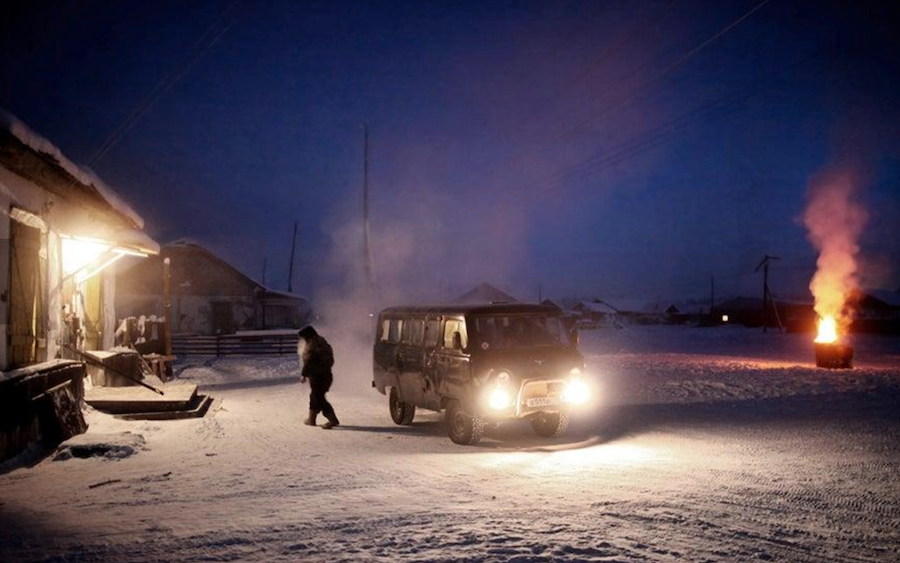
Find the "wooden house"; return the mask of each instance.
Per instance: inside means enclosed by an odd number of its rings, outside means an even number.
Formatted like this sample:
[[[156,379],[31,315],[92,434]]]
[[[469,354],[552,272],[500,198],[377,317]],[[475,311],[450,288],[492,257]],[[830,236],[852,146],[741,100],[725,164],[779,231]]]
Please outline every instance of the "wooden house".
[[[170,290],[173,333],[205,335],[221,335],[244,331],[302,327],[309,314],[308,300],[298,295],[269,288],[252,279],[200,244],[185,239],[162,246],[160,255],[122,270],[118,274],[117,310],[120,318],[156,315],[163,316],[163,259],[170,259],[171,271]]]
[[[55,146],[8,113],[0,111],[0,253],[0,456],[0,462],[18,453],[35,441],[58,442],[86,430],[87,426],[82,414],[86,371],[83,353],[110,348],[115,340],[115,266],[158,253],[158,245],[143,233],[143,219],[93,172],[72,163]]]
[[[0,111],[0,209],[5,210],[0,220],[0,333],[0,370],[22,367],[58,357],[60,349],[70,345],[80,349],[94,350],[112,347],[115,328],[115,264],[158,253],[158,245],[143,232],[144,221],[118,195],[93,173],[72,163],[51,143],[31,130],[15,117]]]

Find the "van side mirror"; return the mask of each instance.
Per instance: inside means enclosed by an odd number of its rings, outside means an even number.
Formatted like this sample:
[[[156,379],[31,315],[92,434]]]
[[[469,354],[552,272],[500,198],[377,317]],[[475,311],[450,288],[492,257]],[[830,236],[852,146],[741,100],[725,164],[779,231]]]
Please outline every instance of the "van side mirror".
[[[577,347],[579,344],[579,334],[577,328],[573,327],[570,331],[570,339],[571,341],[573,346]]]
[[[461,332],[457,331],[453,333],[453,344],[452,348],[455,350],[462,350],[463,346],[462,345],[462,338],[460,333]]]

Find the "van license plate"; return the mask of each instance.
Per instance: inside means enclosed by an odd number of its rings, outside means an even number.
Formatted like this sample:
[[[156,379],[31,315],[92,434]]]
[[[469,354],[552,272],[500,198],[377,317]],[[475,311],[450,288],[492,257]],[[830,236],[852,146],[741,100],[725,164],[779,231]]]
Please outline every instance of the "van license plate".
[[[559,404],[559,399],[556,397],[540,397],[536,398],[531,398],[526,400],[526,405],[531,408],[538,407],[555,406]]]

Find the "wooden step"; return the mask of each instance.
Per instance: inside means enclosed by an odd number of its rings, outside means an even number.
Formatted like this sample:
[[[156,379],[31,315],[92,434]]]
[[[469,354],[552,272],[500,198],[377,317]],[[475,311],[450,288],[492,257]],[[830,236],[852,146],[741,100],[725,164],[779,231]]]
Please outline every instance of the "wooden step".
[[[211,397],[207,395],[196,395],[190,405],[185,410],[175,410],[152,412],[142,412],[117,414],[116,417],[127,420],[175,420],[193,418],[202,418],[208,411],[213,401]]]
[[[96,387],[85,392],[85,401],[90,405],[100,411],[113,414],[130,413],[152,413],[168,411],[182,411],[190,408],[197,395],[197,385],[180,383],[167,385],[162,388],[164,394],[160,395],[146,388],[137,386],[125,387]]]

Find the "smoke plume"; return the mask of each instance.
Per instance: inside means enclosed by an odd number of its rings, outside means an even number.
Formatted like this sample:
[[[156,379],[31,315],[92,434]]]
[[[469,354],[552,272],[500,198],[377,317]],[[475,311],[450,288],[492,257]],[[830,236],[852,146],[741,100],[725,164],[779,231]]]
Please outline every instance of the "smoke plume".
[[[858,186],[848,174],[836,174],[823,177],[811,183],[807,195],[807,206],[802,219],[808,231],[808,238],[818,251],[817,270],[809,286],[815,300],[815,311],[821,318],[832,317],[845,329],[851,318],[846,306],[847,299],[858,287],[858,260],[859,249],[858,241],[868,217],[867,212],[857,200]]]

